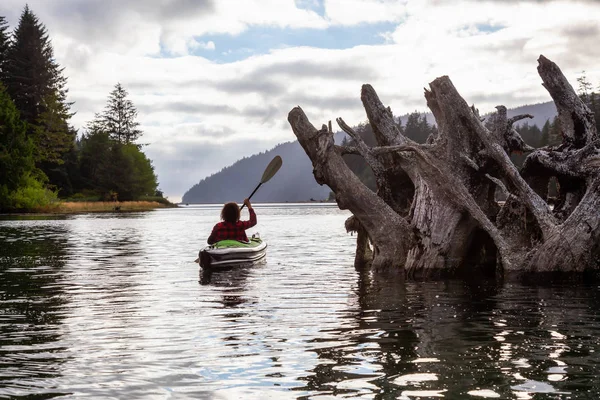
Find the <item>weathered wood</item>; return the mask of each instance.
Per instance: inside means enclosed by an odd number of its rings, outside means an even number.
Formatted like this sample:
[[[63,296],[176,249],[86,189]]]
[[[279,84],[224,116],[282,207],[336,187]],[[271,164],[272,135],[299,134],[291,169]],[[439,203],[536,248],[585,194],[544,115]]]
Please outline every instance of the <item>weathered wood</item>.
[[[543,84],[550,94],[553,99],[557,109],[563,138],[563,143],[569,145],[579,148],[597,139],[597,131],[594,116],[590,109],[583,103],[556,64],[541,55],[538,60],[538,71],[544,83]]]
[[[339,206],[352,212],[353,216],[347,223],[347,228],[358,232],[356,264],[367,265],[371,256],[373,270],[398,270],[410,277],[427,277],[479,270],[481,264],[492,264],[496,271],[505,274],[548,271],[580,271],[598,268],[600,252],[600,153],[594,117],[569,84],[559,68],[541,55],[537,69],[558,108],[564,143],[555,148],[534,149],[526,145],[513,126],[516,121],[532,117],[529,113],[507,118],[506,107],[498,105],[496,113],[483,120],[474,106],[469,107],[447,76],[435,79],[425,91],[425,99],[436,120],[438,134],[429,138],[426,144],[418,144],[402,135],[389,107],[385,107],[370,84],[362,86],[361,98],[378,146],[371,148],[339,117],[337,123],[353,140],[353,146],[341,147],[333,145],[331,128],[315,129],[298,106],[290,112],[288,119],[296,136],[312,161],[317,182],[328,185],[334,191]],[[360,154],[371,167],[379,190],[375,194],[364,186],[345,164],[342,154]],[[547,186],[551,177],[556,177],[560,185],[559,197],[553,211],[547,201]],[[518,171],[509,158],[512,152],[529,152],[522,171]],[[505,193],[507,200],[500,208],[494,197],[498,189]]]
[[[368,235],[366,231],[355,216],[350,216],[345,223],[346,232],[353,232],[357,233],[357,244],[355,258],[355,267],[359,270],[363,270],[367,268],[371,265],[373,258],[373,252],[370,246]]]
[[[362,183],[347,166],[333,142],[333,134],[325,127],[318,132],[309,121],[301,108],[297,107],[288,114],[288,120],[305,151],[311,159],[313,164],[314,175],[318,183],[322,184],[326,183],[336,193],[336,201],[341,209],[348,209],[357,217],[375,246],[373,268],[379,270],[400,268],[404,264],[408,248],[413,240],[412,230],[408,223],[378,196]]]

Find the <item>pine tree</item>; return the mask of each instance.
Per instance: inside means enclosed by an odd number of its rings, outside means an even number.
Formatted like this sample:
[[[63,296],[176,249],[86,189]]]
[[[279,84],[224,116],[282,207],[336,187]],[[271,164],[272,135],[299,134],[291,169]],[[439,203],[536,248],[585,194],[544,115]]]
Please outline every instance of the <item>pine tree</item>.
[[[157,179],[151,162],[140,149],[141,145],[132,143],[141,136],[142,132],[138,129],[139,123],[135,121],[137,113],[132,101],[126,98],[128,94],[121,84],[117,83],[114,89],[110,94],[104,111],[96,115],[93,121],[87,123],[87,133],[82,137],[80,163],[81,178],[85,188],[94,191],[103,197],[117,198],[121,200],[128,200],[137,199],[143,196],[154,195],[158,186]]]
[[[549,118],[542,127],[540,139],[538,145],[535,147],[543,147],[549,145],[550,141],[550,134],[551,124]]]
[[[58,93],[49,93],[43,100],[43,107],[33,126],[36,147],[35,152],[37,160],[44,164],[55,164],[59,165],[63,163],[63,155],[73,147],[76,137],[76,132],[67,122],[71,115],[69,111],[68,106],[62,99],[58,97]]]
[[[550,123],[549,138],[549,145],[554,146],[561,144],[563,139],[562,133],[560,127],[560,123],[558,117],[559,116],[555,116],[551,124]]]
[[[8,25],[4,16],[0,16],[0,81],[4,82],[5,81],[4,77],[5,73],[7,54],[10,44],[10,38],[7,32]]]
[[[109,138],[108,134],[98,129],[91,124],[88,124],[88,132],[84,133],[79,143],[79,170],[82,182],[82,189],[95,190],[102,192],[103,188],[98,187],[102,184],[101,179],[102,171],[110,153],[113,142]]]
[[[67,108],[66,99],[65,79],[62,75],[62,70],[54,59],[53,49],[46,28],[31,11],[26,5],[13,36],[13,41],[7,52],[6,81],[7,90],[21,114],[22,119],[31,124],[36,125],[39,117],[46,110],[49,96],[53,97]]]
[[[30,172],[34,169],[33,156],[33,146],[32,141],[26,138],[26,124],[20,119],[18,111],[0,83],[0,189],[1,197],[6,197],[8,193],[17,189],[21,183],[24,175]]]
[[[107,104],[103,113],[97,114],[93,123],[106,133],[113,139],[121,143],[128,144],[132,143],[143,135],[142,131],[138,129],[139,123],[135,121],[137,114],[137,110],[131,100],[127,99],[128,93],[119,82],[117,83],[113,91],[110,93]]]
[[[55,200],[56,194],[43,187],[43,182],[45,178],[35,166],[33,156],[34,147],[31,138],[26,137],[27,124],[20,119],[19,113],[14,104],[6,92],[1,82],[0,84],[0,211],[20,209],[25,210],[46,205]]]
[[[400,133],[404,134],[404,126],[403,128],[401,117],[395,117],[394,120],[395,118],[396,125]]]
[[[594,115],[596,123],[597,129],[600,133],[600,94],[593,91],[590,95],[590,100],[589,105]],[[600,93],[600,86],[598,90]]]
[[[404,130],[404,134],[411,139],[419,143],[425,143],[430,135],[436,132],[436,128],[427,122],[426,115],[415,111],[408,116]]]
[[[519,125],[515,128],[522,138],[525,143],[533,147],[538,147],[542,135],[542,131],[535,124],[531,125],[526,121]]]
[[[66,78],[62,75],[63,71],[55,61],[52,46],[46,29],[29,8],[25,6],[7,53],[4,75],[7,91],[19,110],[22,118],[28,124],[27,135],[33,140],[35,147],[34,153],[36,164],[50,179],[50,183],[62,189],[64,184],[55,180],[53,176],[64,176],[66,171],[60,171],[64,156],[74,144],[74,131],[67,123],[71,116],[70,105],[66,100]]]
[[[598,130],[600,130],[600,98],[599,94],[594,91],[591,83],[588,81],[584,71],[582,71],[582,75],[577,79],[579,85],[578,90],[579,96],[584,103],[588,106],[593,113],[596,121],[596,125]],[[600,93],[600,86],[598,90]]]
[[[581,75],[578,79],[577,77],[579,95],[582,100],[585,103],[589,105],[589,97],[592,86],[590,82],[588,81],[584,71],[583,70]]]

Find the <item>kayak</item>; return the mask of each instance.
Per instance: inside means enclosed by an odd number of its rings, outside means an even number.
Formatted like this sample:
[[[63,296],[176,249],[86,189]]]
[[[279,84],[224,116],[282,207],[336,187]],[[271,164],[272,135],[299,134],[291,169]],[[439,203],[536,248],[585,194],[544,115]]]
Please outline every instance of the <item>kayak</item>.
[[[248,242],[242,242],[234,240],[225,240],[217,242],[202,249],[199,253],[200,267],[207,269],[221,269],[244,266],[249,266],[257,263],[264,259],[266,255],[267,244],[259,238],[253,238]]]

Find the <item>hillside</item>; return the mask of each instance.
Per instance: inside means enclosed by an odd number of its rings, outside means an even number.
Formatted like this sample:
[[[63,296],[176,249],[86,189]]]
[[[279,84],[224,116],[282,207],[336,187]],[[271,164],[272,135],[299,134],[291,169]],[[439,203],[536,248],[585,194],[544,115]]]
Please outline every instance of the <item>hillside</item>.
[[[327,186],[321,186],[316,183],[313,176],[311,162],[297,141],[281,144],[268,151],[244,158],[215,174],[203,179],[187,191],[182,198],[182,203],[221,203],[229,201],[236,201],[240,202],[249,195],[258,183],[265,168],[275,155],[280,155],[283,160],[283,166],[276,176],[259,190],[253,197],[253,201],[260,202],[288,202],[316,200],[323,200],[329,196],[330,190]],[[547,119],[551,119],[557,114],[553,102],[532,105],[528,105],[508,110],[509,117],[514,115],[528,113],[534,115],[534,120],[525,120],[531,125],[536,125],[541,128]],[[426,113],[426,119],[431,125],[435,122],[431,113]],[[336,143],[340,143],[344,135],[343,133],[336,133]],[[403,125],[407,124],[408,114],[400,117]]]
[[[252,201],[257,202],[286,202],[303,201],[312,199],[319,200],[326,199],[329,195],[330,189],[326,186],[321,186],[316,183],[312,174],[312,163],[297,141],[280,144],[268,151],[244,158],[217,173],[202,180],[187,191],[182,198],[182,203],[223,203],[229,201],[235,201],[240,202],[251,193],[259,182],[266,166],[277,154],[283,158],[283,165],[276,175],[253,196]]]
[[[521,114],[530,114],[535,117],[532,119],[526,119],[518,122],[516,125],[521,125],[527,122],[530,125],[536,125],[541,129],[547,120],[551,121],[557,114],[556,105],[555,107],[554,102],[547,102],[531,105],[527,105],[512,109],[507,110],[507,116],[510,118],[516,115]]]

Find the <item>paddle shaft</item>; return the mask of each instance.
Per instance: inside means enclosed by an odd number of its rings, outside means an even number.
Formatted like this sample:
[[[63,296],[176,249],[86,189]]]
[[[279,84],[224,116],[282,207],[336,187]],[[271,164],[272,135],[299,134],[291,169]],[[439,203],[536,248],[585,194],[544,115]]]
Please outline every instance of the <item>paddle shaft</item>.
[[[280,168],[282,164],[282,160],[280,156],[276,156],[269,164],[266,168],[263,174],[260,182],[258,185],[250,195],[248,198],[249,200],[264,182],[265,183],[271,179],[277,172]],[[245,204],[240,208],[240,212],[244,208]]]
[[[263,182],[259,183],[252,193],[251,192],[250,196],[247,198],[250,199],[262,184],[262,183]],[[240,209],[240,211],[244,208],[245,204],[244,203]]]

